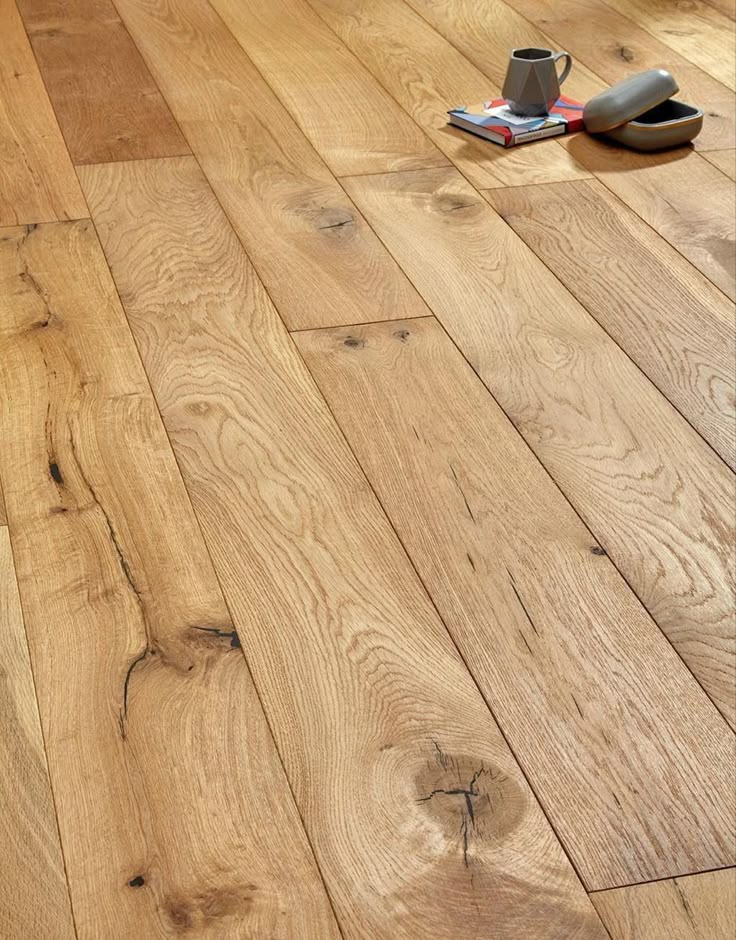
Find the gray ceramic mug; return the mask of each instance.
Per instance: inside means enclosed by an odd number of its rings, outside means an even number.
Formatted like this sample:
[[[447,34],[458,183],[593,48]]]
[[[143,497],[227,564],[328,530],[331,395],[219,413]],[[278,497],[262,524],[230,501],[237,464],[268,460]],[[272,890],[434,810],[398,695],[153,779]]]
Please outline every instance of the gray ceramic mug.
[[[555,53],[548,49],[540,48],[524,48],[513,50],[511,55],[502,93],[514,113],[525,116],[547,115],[560,95],[560,86],[569,75],[572,65],[572,59],[569,53],[563,51]],[[562,73],[558,76],[556,64],[561,57],[567,60]]]

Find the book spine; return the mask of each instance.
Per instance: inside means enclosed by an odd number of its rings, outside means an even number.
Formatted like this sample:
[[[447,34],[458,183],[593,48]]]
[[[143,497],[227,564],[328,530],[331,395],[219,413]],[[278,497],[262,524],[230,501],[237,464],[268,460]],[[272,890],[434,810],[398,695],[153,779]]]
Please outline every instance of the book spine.
[[[532,131],[527,133],[514,135],[512,139],[506,146],[513,146],[537,139],[561,135],[565,133],[566,126],[561,124],[555,127],[545,128],[538,131]]]

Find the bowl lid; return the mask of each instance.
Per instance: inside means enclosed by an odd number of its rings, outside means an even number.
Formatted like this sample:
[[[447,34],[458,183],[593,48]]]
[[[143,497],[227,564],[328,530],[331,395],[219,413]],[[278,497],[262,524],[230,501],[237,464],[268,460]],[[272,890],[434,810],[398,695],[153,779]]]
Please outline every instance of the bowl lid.
[[[678,91],[678,86],[672,75],[664,69],[653,69],[635,74],[609,88],[590,99],[585,106],[583,117],[586,130],[592,133],[601,133],[622,125],[668,99]]]

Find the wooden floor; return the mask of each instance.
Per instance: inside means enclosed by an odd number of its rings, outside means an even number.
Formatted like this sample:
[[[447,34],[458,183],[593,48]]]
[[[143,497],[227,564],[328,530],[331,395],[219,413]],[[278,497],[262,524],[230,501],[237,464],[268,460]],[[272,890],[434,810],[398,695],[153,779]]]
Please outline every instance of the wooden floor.
[[[735,0],[0,0],[0,938],[7,940],[197,937],[398,940],[731,940],[736,930],[736,624],[734,609],[736,490],[736,100]],[[498,95],[511,46],[567,48],[576,62],[564,91],[583,100],[635,71],[666,66],[707,118],[693,147],[645,156],[580,135],[505,151],[446,126],[446,108]]]

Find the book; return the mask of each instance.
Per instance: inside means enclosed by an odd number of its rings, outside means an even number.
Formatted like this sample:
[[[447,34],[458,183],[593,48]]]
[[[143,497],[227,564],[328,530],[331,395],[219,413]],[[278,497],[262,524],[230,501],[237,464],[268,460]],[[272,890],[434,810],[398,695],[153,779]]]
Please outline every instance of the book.
[[[583,104],[561,95],[547,116],[526,117],[512,113],[505,99],[495,99],[475,105],[453,109],[448,112],[450,124],[471,132],[504,147],[510,147],[538,139],[572,133],[583,129]]]

